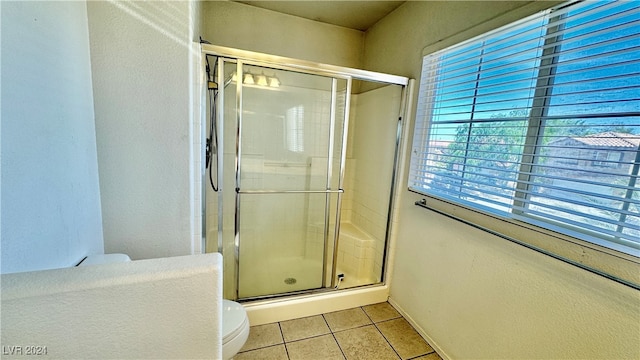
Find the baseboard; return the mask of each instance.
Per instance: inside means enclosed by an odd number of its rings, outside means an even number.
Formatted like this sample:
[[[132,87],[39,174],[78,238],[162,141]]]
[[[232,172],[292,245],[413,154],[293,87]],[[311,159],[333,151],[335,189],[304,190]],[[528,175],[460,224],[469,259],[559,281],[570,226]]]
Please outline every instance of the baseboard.
[[[446,354],[443,349],[439,346],[435,340],[428,335],[404,309],[396,302],[391,298],[389,298],[388,301],[414,328],[425,340],[443,360],[451,360],[451,357]]]

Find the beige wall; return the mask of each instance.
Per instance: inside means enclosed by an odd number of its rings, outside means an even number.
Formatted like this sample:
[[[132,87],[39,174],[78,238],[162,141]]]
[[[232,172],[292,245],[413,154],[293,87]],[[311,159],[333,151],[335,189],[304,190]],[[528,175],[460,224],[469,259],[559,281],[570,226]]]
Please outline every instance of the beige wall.
[[[443,1],[412,1],[398,8],[391,14],[368,30],[365,36],[365,43],[363,64],[365,69],[410,77],[419,80],[422,58],[422,52],[425,47],[438,43],[483,22],[522,6],[528,2],[512,1],[463,1],[454,3]]]
[[[193,129],[193,113],[198,111],[194,105],[192,30],[196,10],[193,3],[176,1],[128,2],[88,1],[87,5],[89,24],[97,142],[105,252],[123,252],[136,259],[183,255],[194,253],[199,244],[198,225],[199,206],[192,199],[199,190],[199,178],[191,165],[199,154],[193,147],[198,138]]]
[[[77,264],[85,255],[103,253],[103,244],[92,87],[86,3],[80,2],[1,1],[2,94],[1,101],[2,134],[1,143],[2,192],[1,213],[1,273],[8,273],[65,267]]]
[[[203,3],[203,38],[216,45],[294,58],[335,65],[360,68],[362,64],[361,60],[363,41],[363,32],[305,19],[258,8],[243,4],[225,1],[208,1]]]
[[[473,358],[640,358],[640,295],[637,291],[529,250],[413,205],[421,196],[403,190],[400,197],[391,281],[391,301],[403,311],[443,356],[455,359]],[[407,2],[366,33],[364,65],[367,70],[395,73],[419,79],[422,52],[425,47],[441,47],[462,40],[461,33],[476,25],[481,27],[489,20],[501,14],[510,13],[500,19],[511,21],[532,12],[532,5],[522,2]],[[539,3],[533,7],[545,7],[553,3]],[[406,184],[406,168],[400,183]]]

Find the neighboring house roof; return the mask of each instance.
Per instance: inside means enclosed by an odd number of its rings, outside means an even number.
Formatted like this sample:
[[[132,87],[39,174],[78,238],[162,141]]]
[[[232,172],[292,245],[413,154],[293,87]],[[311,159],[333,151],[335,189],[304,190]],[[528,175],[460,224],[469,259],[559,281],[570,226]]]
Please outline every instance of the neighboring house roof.
[[[601,133],[578,137],[567,137],[555,141],[559,141],[567,139],[572,139],[588,146],[601,147],[622,147],[626,148],[633,147],[640,147],[640,135],[636,135],[632,134],[615,132],[603,132]]]
[[[440,140],[433,140],[429,141],[429,147],[434,148],[438,147],[439,148],[445,148],[449,146],[454,141]]]
[[[434,154],[442,155],[451,143],[454,143],[451,141],[431,140],[428,145],[429,145],[430,151],[433,155]]]

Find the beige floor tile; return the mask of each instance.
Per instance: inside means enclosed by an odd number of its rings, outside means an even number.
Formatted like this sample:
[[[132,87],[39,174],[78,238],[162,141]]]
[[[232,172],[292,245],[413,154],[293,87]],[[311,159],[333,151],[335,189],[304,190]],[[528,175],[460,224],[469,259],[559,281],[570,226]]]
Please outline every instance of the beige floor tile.
[[[299,340],[331,333],[324,319],[320,314],[316,316],[308,317],[280,322],[282,332],[285,342],[287,342]]]
[[[290,360],[313,360],[318,359],[329,360],[344,360],[345,358],[332,334],[325,335],[288,343],[287,342],[286,346]]]
[[[402,359],[408,359],[433,352],[433,350],[409,323],[403,318],[395,319],[378,323],[376,325],[380,331],[389,342],[396,352],[400,355]]]
[[[354,328],[366,325],[371,324],[370,320],[361,308],[354,308],[351,309],[334,312],[323,314],[324,317],[328,324],[330,328],[333,332],[345,330]]]
[[[397,360],[398,356],[374,325],[366,326],[334,333],[334,335],[347,360],[367,360],[371,359],[382,360],[392,359]]]
[[[288,360],[288,356],[284,344],[279,344],[281,345],[272,346],[249,351],[240,353],[233,357],[234,360]]]
[[[262,325],[250,327],[250,331],[249,336],[244,346],[240,351],[241,352],[257,349],[283,343],[283,340],[278,323],[273,323]]]
[[[388,302],[379,303],[371,305],[363,306],[363,309],[370,318],[375,323],[401,317],[397,310],[391,306]]]
[[[434,352],[427,355],[421,356],[417,358],[413,359],[414,360],[444,360],[436,353]]]

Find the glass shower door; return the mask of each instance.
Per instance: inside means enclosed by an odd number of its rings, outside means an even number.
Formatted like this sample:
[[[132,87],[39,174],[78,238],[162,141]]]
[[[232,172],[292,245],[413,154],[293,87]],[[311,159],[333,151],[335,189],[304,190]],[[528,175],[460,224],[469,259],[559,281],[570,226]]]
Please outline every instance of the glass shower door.
[[[327,273],[331,273],[331,267],[334,226],[339,215],[339,197],[341,182],[342,155],[345,131],[345,108],[348,80],[300,72],[281,70],[238,62],[236,71],[242,83],[237,92],[238,105],[237,138],[235,243],[236,247],[238,279],[238,298],[243,299],[261,297],[327,287]]]

